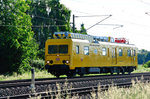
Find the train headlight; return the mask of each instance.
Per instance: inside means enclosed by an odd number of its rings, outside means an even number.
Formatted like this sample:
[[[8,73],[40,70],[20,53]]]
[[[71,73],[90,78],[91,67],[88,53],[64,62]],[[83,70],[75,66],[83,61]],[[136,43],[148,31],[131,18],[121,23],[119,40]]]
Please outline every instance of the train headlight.
[[[65,63],[68,64],[70,62],[68,60],[64,60],[62,61],[65,65]]]
[[[69,62],[67,59],[66,61],[67,65]]]
[[[47,64],[51,63],[49,62],[51,61],[46,61]]]
[[[53,64],[53,60],[49,60],[51,61],[46,61],[47,64],[49,64],[49,63]]]

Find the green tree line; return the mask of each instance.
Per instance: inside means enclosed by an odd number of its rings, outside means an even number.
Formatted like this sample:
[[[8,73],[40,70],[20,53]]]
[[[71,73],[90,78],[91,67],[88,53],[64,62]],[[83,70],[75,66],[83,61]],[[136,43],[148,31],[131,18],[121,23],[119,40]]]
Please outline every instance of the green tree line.
[[[138,64],[144,64],[149,61],[150,61],[150,51],[149,51],[142,49],[143,50],[139,50],[138,55]]]
[[[49,38],[47,37],[52,37],[53,33],[59,31],[67,31],[72,32],[72,28],[70,24],[70,21],[71,11],[57,0],[0,0],[0,73],[8,73],[10,74],[14,72],[21,73],[25,71],[30,70],[31,66],[31,61],[35,59],[40,58],[44,59],[44,53],[45,41]],[[81,25],[81,30],[76,30],[76,32],[81,32],[85,34],[85,30],[84,25]]]

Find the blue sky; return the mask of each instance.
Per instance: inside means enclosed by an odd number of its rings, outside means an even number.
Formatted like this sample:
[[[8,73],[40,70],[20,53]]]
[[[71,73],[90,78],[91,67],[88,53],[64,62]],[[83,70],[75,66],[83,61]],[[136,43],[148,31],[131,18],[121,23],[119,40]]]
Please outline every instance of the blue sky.
[[[60,0],[61,3],[71,10],[72,10],[72,14],[74,14],[77,16],[99,15],[113,15],[108,19],[99,24],[116,24],[123,25],[123,27],[114,29],[116,27],[114,26],[100,25],[96,25],[96,26],[88,30],[88,34],[92,35],[103,36],[122,37],[129,39],[130,43],[134,44],[140,49],[145,49],[150,51],[150,15],[145,14],[146,12],[150,12],[150,0]],[[79,28],[80,28],[80,26],[83,22],[85,24],[85,28],[88,28],[94,24],[105,18],[106,17],[100,17],[84,18],[80,17],[75,19],[76,27]],[[71,16],[71,20],[72,22],[72,18]]]

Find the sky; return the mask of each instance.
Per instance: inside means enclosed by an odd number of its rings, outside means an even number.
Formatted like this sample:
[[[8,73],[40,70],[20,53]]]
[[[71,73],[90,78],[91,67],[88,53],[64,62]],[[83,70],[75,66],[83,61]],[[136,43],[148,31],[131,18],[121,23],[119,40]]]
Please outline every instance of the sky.
[[[107,19],[103,21],[97,25],[87,30],[87,32],[89,35],[100,36],[110,36],[116,38],[120,38],[124,37],[129,40],[130,44],[135,44],[138,48],[139,49],[145,49],[149,51],[150,51],[150,0],[61,0],[59,1],[67,7],[67,8],[71,10],[71,20],[70,20],[72,23],[72,15],[79,16],[79,17],[75,17],[75,26],[79,29],[80,29],[80,25],[83,23],[86,29],[99,22],[107,17],[107,16],[87,17],[81,17],[82,16],[101,15],[113,15]],[[119,26],[122,25],[124,26],[122,27],[116,27],[115,25]]]

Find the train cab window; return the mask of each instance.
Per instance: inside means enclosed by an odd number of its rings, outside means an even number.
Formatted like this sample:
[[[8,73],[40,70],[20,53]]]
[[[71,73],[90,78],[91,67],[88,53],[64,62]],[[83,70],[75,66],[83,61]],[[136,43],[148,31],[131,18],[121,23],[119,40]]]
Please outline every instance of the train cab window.
[[[123,56],[123,50],[121,49],[119,49],[119,56]]]
[[[48,54],[56,54],[58,51],[58,46],[56,45],[49,45],[48,48]]]
[[[127,50],[127,55],[130,56],[131,56],[131,50]]]
[[[89,48],[90,47],[86,46],[84,48],[84,55],[89,55]]]
[[[77,44],[76,49],[76,54],[79,54],[79,46]]]
[[[68,52],[68,45],[49,45],[48,48],[48,54],[59,54],[57,53],[63,54],[67,54]]]
[[[136,50],[134,50],[134,56],[136,56]]]
[[[59,53],[63,53],[64,54],[68,53],[68,45],[59,45]]]
[[[106,56],[106,48],[102,48],[102,55],[105,56]]]

